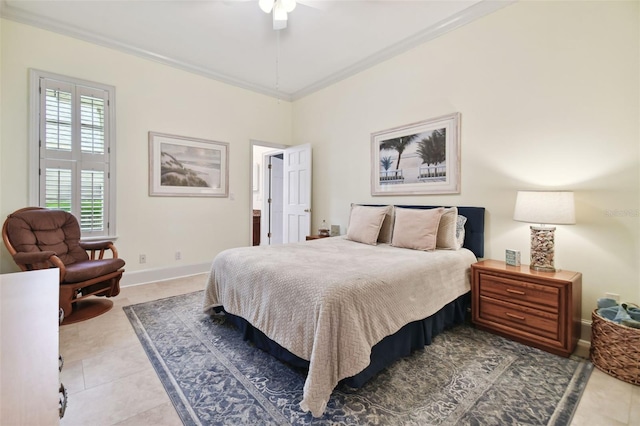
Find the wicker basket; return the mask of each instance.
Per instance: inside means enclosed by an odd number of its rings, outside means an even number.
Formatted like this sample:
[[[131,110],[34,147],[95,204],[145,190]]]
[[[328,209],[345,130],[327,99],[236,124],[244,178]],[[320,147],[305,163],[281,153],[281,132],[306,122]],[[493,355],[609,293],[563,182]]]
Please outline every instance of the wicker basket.
[[[590,357],[593,364],[599,369],[606,373],[623,381],[636,385],[640,385],[640,329],[633,328],[618,324],[600,317],[594,309],[592,313],[591,340]]]

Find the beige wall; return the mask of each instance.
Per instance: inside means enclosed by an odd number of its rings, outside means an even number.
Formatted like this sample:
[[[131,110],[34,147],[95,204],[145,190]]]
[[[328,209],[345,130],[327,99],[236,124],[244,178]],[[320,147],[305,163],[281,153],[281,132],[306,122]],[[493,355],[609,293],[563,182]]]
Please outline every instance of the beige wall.
[[[483,206],[487,208],[486,258],[504,259],[505,248],[520,250],[527,264],[529,257],[529,225],[511,220],[517,189],[559,189],[575,191],[578,223],[574,226],[558,226],[556,233],[556,267],[583,272],[583,318],[588,319],[597,299],[607,292],[619,293],[624,301],[640,302],[640,219],[637,212],[640,207],[639,58],[639,2],[519,2],[321,91],[293,103],[293,140],[313,143],[314,151],[314,230],[323,217],[340,226],[345,233],[350,202]],[[370,133],[458,111],[462,116],[461,141],[462,178],[460,195],[374,197],[370,196]]]
[[[219,251],[231,247],[250,244],[251,201],[250,174],[250,139],[289,144],[291,128],[291,104],[221,83],[147,60],[11,21],[1,20],[2,130],[1,134],[0,213],[1,217],[28,204],[27,168],[28,160],[28,69],[33,68],[116,86],[117,186],[117,246],[122,257],[126,259],[128,272],[210,262]],[[221,141],[230,143],[230,191],[235,199],[148,197],[148,131]],[[2,246],[2,273],[17,270]],[[138,254],[147,254],[147,264],[138,264]],[[176,261],[173,254],[181,250],[182,260]]]
[[[606,291],[621,294],[623,300],[640,302],[640,232],[639,29],[638,2],[519,2],[328,88],[297,101],[293,105],[132,56],[6,20],[1,20],[0,216],[27,204],[27,115],[28,67],[116,86],[117,107],[118,179],[118,246],[130,272],[209,262],[220,249],[250,244],[251,177],[250,139],[286,144],[311,143],[314,151],[313,230],[323,218],[346,229],[349,202],[372,202],[485,206],[487,210],[486,258],[502,259],[506,248],[521,250],[525,261],[529,255],[528,225],[511,220],[516,191],[520,189],[563,189],[576,191],[578,225],[557,227],[557,267],[584,273],[583,318],[587,319],[596,299]],[[458,195],[398,197],[370,197],[370,133],[456,111],[462,113],[462,192]],[[230,188],[236,200],[149,197],[147,185],[148,150],[146,134],[149,130],[230,142]],[[2,273],[16,270],[2,247]],[[137,264],[139,253],[147,254],[147,265]],[[181,250],[183,261],[175,262],[173,252]]]

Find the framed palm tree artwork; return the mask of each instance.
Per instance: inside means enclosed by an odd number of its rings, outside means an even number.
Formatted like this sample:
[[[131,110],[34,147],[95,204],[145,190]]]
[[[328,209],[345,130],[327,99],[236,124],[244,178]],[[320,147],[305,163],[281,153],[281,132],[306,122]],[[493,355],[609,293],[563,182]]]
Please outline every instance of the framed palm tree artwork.
[[[371,134],[372,149],[371,154],[371,192],[373,196],[398,195],[451,194],[460,193],[460,113],[453,113],[432,119],[377,132]]]

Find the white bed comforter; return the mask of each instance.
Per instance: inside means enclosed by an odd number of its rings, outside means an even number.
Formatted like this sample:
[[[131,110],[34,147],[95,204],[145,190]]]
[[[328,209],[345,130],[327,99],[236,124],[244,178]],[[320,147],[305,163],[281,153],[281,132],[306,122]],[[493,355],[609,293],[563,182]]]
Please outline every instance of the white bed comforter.
[[[227,312],[242,317],[270,338],[297,356],[310,362],[301,408],[317,417],[322,415],[332,391],[341,379],[353,376],[368,366],[372,347],[385,337],[394,333],[406,324],[433,315],[443,306],[470,290],[470,265],[477,260],[470,250],[425,252],[382,245],[374,246],[353,242],[340,236],[312,241],[274,246],[235,248],[220,253],[214,260],[205,291],[204,311],[210,314],[212,307],[223,306]]]

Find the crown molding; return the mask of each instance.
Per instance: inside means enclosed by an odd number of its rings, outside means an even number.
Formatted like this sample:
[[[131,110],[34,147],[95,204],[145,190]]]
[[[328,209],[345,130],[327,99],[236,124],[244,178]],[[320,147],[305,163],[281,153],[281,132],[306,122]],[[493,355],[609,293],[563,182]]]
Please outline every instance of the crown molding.
[[[484,0],[478,3],[407,38],[345,68],[296,92],[291,94],[291,99],[295,101],[372,67],[433,39],[501,9],[514,3],[519,0],[508,0],[488,1]]]
[[[0,17],[43,29],[119,51],[176,68],[227,84],[289,102],[297,100],[345,79],[429,41],[516,2],[518,0],[488,0],[482,1],[428,28],[333,74],[292,93],[281,92],[268,87],[252,83],[212,70],[125,43],[91,33],[86,30],[17,9],[7,4],[5,0],[1,0],[0,5]]]
[[[80,28],[34,14],[24,12],[9,5],[3,0],[0,3],[0,17],[46,30],[119,51],[176,68],[224,83],[286,101],[291,101],[291,96],[273,89],[241,80],[212,70],[159,54],[155,52],[134,46],[92,33]]]

